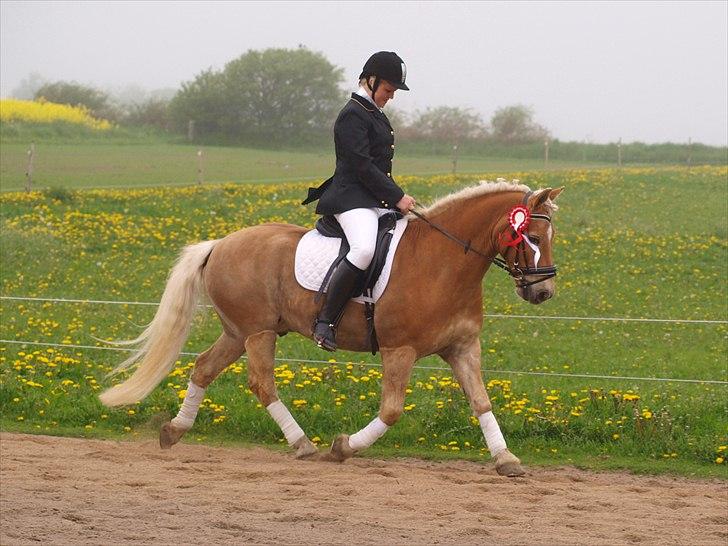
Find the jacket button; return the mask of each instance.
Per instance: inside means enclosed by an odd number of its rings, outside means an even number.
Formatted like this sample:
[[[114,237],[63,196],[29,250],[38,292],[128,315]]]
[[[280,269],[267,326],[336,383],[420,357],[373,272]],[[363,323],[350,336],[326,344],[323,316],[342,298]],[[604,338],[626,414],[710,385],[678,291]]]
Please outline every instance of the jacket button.
[[[389,134],[394,135],[394,131],[393,130],[389,132],[391,133]]]
[[[387,177],[391,177],[391,173],[387,173]]]
[[[395,147],[395,146],[393,143],[391,146],[391,149],[394,149]]]

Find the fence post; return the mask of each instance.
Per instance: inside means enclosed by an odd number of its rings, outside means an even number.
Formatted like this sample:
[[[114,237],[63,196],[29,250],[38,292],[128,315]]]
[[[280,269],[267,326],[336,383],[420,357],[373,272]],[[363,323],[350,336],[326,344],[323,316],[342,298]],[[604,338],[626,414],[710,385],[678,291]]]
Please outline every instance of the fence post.
[[[544,140],[544,167],[545,169],[548,165],[549,159],[549,144],[548,140]]]
[[[189,120],[188,123],[187,137],[188,141],[192,142],[194,140],[195,132],[195,121],[193,120]]]
[[[200,185],[202,184],[204,179],[203,166],[203,152],[200,148],[197,152],[198,163],[197,174],[197,184]]]
[[[620,137],[617,144],[618,165],[620,168],[622,165],[622,141],[621,137]]]
[[[453,145],[452,168],[452,174],[456,174],[458,157],[458,147],[457,145]]]
[[[26,183],[25,188],[26,192],[30,192],[32,186],[33,166],[33,162],[35,151],[35,146],[33,141],[27,151],[28,161],[26,173]]]
[[[691,137],[689,137],[688,142],[688,146],[687,165],[691,167],[692,157],[692,144]]]

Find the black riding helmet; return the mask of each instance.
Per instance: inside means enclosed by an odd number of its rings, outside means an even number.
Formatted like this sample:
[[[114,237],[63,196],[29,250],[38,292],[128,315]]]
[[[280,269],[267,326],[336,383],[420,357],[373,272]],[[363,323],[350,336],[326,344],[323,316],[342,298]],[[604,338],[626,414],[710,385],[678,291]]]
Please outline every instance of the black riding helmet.
[[[381,51],[372,55],[365,64],[359,79],[375,76],[374,86],[371,86],[367,80],[367,85],[374,95],[382,79],[390,83],[398,89],[405,90],[409,90],[409,87],[405,84],[406,74],[406,66],[402,59],[394,52]]]

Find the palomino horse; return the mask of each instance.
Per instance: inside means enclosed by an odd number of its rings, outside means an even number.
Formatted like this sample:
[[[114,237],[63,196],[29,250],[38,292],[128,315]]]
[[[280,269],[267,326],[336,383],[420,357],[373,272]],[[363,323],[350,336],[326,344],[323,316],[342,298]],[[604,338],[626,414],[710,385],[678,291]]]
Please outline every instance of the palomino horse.
[[[508,450],[492,410],[481,374],[482,278],[499,253],[515,281],[518,296],[537,305],[554,294],[551,215],[557,208],[553,201],[562,189],[543,189],[532,193],[526,186],[501,181],[481,184],[444,197],[422,212],[426,220],[412,216],[395,254],[389,285],[377,304],[376,325],[383,367],[382,390],[379,415],[366,427],[352,436],[338,435],[325,459],[342,461],[375,442],[402,415],[407,384],[416,360],[436,353],[450,365],[478,420],[499,474],[512,476],[524,474],[519,459]],[[309,337],[317,310],[313,292],[299,286],[294,277],[294,257],[297,244],[307,229],[295,225],[272,223],[242,229],[219,240],[207,241],[186,247],[171,273],[154,319],[136,341],[140,349],[116,370],[138,363],[135,372],[124,382],[102,393],[100,399],[107,406],[135,403],[149,394],[170,372],[187,336],[200,293],[205,292],[222,322],[223,332],[217,341],[196,359],[186,396],[178,415],[160,429],[160,446],[170,448],[192,427],[206,388],[228,366],[247,352],[249,387],[276,421],[299,459],[315,456],[318,451],[278,397],[274,377],[275,338],[293,331]],[[359,304],[350,301],[337,330],[337,344],[345,350],[368,351],[365,317]],[[528,245],[507,246],[515,237],[509,217],[517,205],[526,205],[532,218],[526,232]],[[448,237],[431,226],[438,226]]]

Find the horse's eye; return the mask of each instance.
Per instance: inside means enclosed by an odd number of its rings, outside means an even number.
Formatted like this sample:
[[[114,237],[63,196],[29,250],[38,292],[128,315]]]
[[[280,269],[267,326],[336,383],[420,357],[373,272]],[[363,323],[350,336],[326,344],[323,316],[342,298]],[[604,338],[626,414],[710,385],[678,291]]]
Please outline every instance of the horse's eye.
[[[536,236],[528,235],[529,240],[534,244],[537,245],[541,244],[540,243],[540,238]]]

